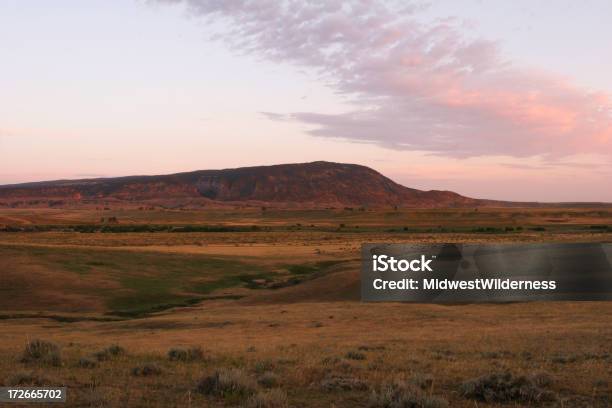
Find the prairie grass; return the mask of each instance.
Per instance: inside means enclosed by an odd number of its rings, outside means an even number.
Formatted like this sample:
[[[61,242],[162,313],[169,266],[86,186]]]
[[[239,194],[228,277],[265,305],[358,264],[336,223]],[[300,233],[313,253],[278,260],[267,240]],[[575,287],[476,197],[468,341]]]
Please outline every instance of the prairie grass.
[[[598,242],[611,240],[612,210],[608,208],[381,210],[344,210],[212,209],[204,211],[66,210],[0,210],[0,224],[12,227],[45,227],[36,232],[0,232],[0,384],[8,386],[67,386],[67,407],[165,408],[170,407],[324,407],[351,408],[412,406],[416,407],[585,406],[612,407],[610,374],[612,330],[612,302],[548,302],[505,304],[439,305],[359,302],[360,245],[364,242]],[[124,231],[78,232],[68,226],[98,223],[101,217],[116,217]]]

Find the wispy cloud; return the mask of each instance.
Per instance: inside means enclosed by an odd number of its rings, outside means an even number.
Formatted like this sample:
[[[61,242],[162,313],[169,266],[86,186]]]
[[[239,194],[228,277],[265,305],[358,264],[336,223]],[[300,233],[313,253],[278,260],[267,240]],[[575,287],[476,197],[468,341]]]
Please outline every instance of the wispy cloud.
[[[549,162],[577,154],[595,154],[612,155],[612,102],[609,95],[580,88],[567,79],[535,69],[518,67],[503,59],[497,43],[480,39],[470,39],[462,33],[461,23],[448,19],[425,23],[419,17],[419,7],[373,0],[342,1],[260,0],[156,0],[163,3],[183,3],[195,15],[209,19],[213,26],[221,27],[216,36],[242,52],[255,54],[271,60],[316,70],[328,84],[351,99],[356,109],[345,113],[297,112],[269,114],[270,118],[299,121],[312,126],[311,133],[318,136],[374,143],[394,149],[422,151],[457,158],[496,155],[520,157],[538,156]]]

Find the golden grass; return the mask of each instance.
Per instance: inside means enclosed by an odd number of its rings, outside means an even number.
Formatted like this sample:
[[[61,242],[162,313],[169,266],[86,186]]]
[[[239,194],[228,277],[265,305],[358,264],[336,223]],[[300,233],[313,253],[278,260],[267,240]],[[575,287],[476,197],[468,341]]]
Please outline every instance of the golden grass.
[[[461,384],[469,379],[493,372],[508,370],[516,375],[546,372],[553,380],[551,390],[567,401],[585,399],[595,406],[606,406],[610,394],[609,373],[612,358],[609,347],[612,340],[612,304],[601,302],[446,306],[402,304],[364,304],[355,302],[305,303],[246,306],[225,300],[150,318],[121,322],[91,322],[55,323],[44,320],[7,320],[2,323],[0,379],[22,370],[35,370],[39,375],[67,385],[75,393],[94,384],[113,407],[124,395],[124,383],[133,384],[131,406],[142,406],[138,402],[143,393],[152,392],[153,406],[183,406],[187,394],[191,389],[194,401],[224,404],[223,398],[198,395],[195,391],[198,379],[219,369],[234,368],[244,369],[254,381],[263,370],[275,373],[279,379],[279,386],[287,392],[292,403],[299,406],[363,406],[369,391],[358,389],[325,391],[322,384],[329,377],[357,379],[374,388],[399,379],[426,375],[431,377],[431,392],[450,401],[452,406],[473,406],[474,402],[459,395]],[[58,368],[21,363],[19,359],[26,340],[35,337],[43,337],[61,346],[63,366]],[[77,361],[113,343],[118,343],[126,349],[126,353],[100,362],[96,368],[80,368]],[[170,361],[165,354],[175,346],[184,347],[200,346],[204,350],[205,360],[191,362]],[[131,370],[146,363],[156,363],[161,369],[161,374],[150,377],[134,377]],[[366,357],[362,360],[347,358],[347,353],[357,350]]]
[[[479,210],[477,216],[462,210],[443,210],[365,212],[351,211],[320,212],[223,210],[209,212],[177,211],[104,211],[128,222],[205,223],[217,222],[284,225],[313,223],[370,225],[371,231],[278,230],[263,232],[217,233],[78,233],[72,232],[0,233],[0,247],[18,249],[22,255],[0,260],[1,294],[0,329],[0,383],[7,384],[41,383],[68,386],[68,407],[158,407],[245,406],[348,407],[367,407],[374,391],[380,394],[396,383],[418,387],[418,401],[447,401],[450,407],[497,407],[500,403],[478,401],[461,393],[465,382],[488,374],[510,372],[514,377],[538,375],[551,379],[545,390],[558,398],[551,402],[508,401],[509,406],[611,406],[612,389],[612,302],[551,302],[502,304],[446,305],[359,302],[359,249],[361,242],[485,242],[610,241],[610,232],[581,230],[581,225],[611,224],[612,214],[606,209]],[[225,257],[261,267],[333,260],[346,261],[326,268],[320,276],[291,287],[276,289],[225,288],[218,293],[238,293],[245,297],[235,300],[210,300],[187,307],[172,308],[145,318],[108,321],[102,301],[91,296],[90,287],[114,282],[100,265],[83,274],[80,264],[64,267],[66,255],[44,262],[44,250],[60,250],[61,255],[85,250],[89,257],[107,261],[111,253],[125,253],[182,256]],[[484,234],[444,232],[402,233],[385,230],[411,221],[436,228],[457,225],[507,225],[512,218],[526,225],[569,225],[569,230],[524,231],[510,234]],[[98,221],[98,212],[79,210],[0,210],[0,224],[51,224]],[[237,369],[254,390],[248,393],[204,394],[197,391],[200,379]],[[61,350],[61,366],[21,361],[26,342],[38,338],[57,344]],[[98,359],[96,355],[116,343],[125,349],[125,353],[108,353],[108,358]],[[81,305],[90,305],[80,313],[53,312],[59,304],[76,309]],[[200,347],[197,358],[176,358]],[[27,287],[15,286],[19,281],[28,283]]]

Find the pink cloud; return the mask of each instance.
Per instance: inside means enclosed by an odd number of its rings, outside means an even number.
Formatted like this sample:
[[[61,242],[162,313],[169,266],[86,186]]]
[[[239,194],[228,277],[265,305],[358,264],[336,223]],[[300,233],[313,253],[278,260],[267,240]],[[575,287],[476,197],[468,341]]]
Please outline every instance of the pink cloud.
[[[503,59],[496,43],[484,40],[468,40],[460,30],[461,24],[451,19],[426,24],[418,19],[419,8],[415,6],[398,9],[376,0],[306,2],[298,0],[279,1],[253,0],[157,0],[166,3],[184,3],[193,14],[224,24],[216,36],[242,52],[255,53],[271,60],[314,69],[338,91],[349,96],[356,106],[354,111],[338,114],[303,112],[269,115],[275,119],[296,120],[313,126],[312,135],[373,143],[394,149],[415,150],[453,157],[504,155],[519,157],[540,156],[549,160],[579,154],[597,154],[612,155],[612,101],[609,95],[585,90],[552,73],[517,67]]]

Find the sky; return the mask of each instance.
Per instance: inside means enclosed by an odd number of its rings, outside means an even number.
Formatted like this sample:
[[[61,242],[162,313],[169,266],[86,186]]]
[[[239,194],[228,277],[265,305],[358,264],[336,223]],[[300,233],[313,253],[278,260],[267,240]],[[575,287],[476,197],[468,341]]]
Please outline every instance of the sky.
[[[323,160],[367,165],[398,182],[412,188],[451,190],[471,197],[524,201],[612,201],[612,49],[611,1],[525,1],[440,0],[425,2],[361,0],[356,1],[186,0],[57,0],[53,2],[5,0],[0,2],[0,185],[41,180],[149,174]]]

